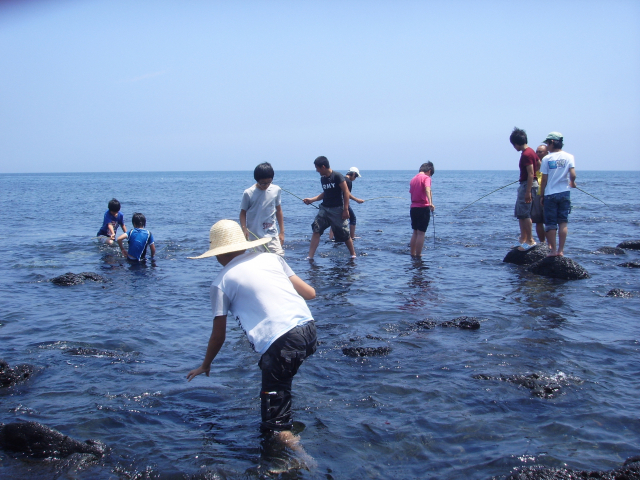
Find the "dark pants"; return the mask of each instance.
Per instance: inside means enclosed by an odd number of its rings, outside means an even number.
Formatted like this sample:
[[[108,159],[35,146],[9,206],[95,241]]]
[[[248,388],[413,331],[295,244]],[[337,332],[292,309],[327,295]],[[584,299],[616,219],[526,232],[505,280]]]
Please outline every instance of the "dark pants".
[[[316,329],[315,322],[311,321],[292,329],[277,339],[262,356],[259,362],[259,366],[262,371],[261,408],[262,421],[261,429],[275,431],[290,430],[293,426],[291,407],[291,395],[292,381],[304,359],[316,351]]]

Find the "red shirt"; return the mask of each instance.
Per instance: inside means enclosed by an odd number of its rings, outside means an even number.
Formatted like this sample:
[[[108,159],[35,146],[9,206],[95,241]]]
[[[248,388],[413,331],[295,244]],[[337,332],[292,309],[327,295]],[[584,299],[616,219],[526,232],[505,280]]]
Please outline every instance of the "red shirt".
[[[420,172],[410,181],[411,207],[426,207],[430,205],[426,192],[426,187],[431,187],[431,177],[422,172]]]
[[[535,172],[539,170],[538,165],[539,158],[535,152],[531,147],[527,147],[521,154],[519,165],[520,171],[519,183],[526,182],[528,177],[527,168],[528,165],[532,165],[534,173],[534,180],[535,178]]]

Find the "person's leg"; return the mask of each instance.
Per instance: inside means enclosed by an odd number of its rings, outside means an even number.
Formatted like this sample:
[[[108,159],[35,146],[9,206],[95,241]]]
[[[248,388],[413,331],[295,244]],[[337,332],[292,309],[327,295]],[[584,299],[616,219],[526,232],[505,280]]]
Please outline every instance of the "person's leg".
[[[332,240],[334,239],[333,230],[331,227],[329,230],[329,239]]]
[[[550,250],[547,256],[555,256],[557,255],[556,246],[556,235],[557,229],[551,229],[546,231],[546,236],[548,244],[549,244]]]
[[[558,233],[559,239],[557,256],[563,256],[563,251],[568,231],[567,225],[568,223],[568,216],[571,209],[570,194],[568,191],[559,194],[558,207],[558,220],[559,228]]]
[[[561,223],[559,224],[558,235],[559,238],[557,254],[559,256],[563,256],[563,251],[567,236],[568,232],[568,230],[567,223]]]
[[[536,223],[536,232],[539,239],[540,243],[544,243],[546,239],[545,234],[544,224],[541,222],[540,223]]]
[[[546,236],[550,249],[547,256],[557,256],[556,243],[556,234],[558,227],[558,211],[557,196],[553,194],[544,197],[544,210],[545,228]]]
[[[351,237],[349,236],[345,242],[344,242],[346,245],[347,246],[352,258],[354,258],[356,257],[356,253],[353,245],[353,241]]]
[[[525,243],[530,245],[535,244],[535,242],[532,237],[532,223],[531,218],[519,218],[520,234],[520,239],[521,243]]]
[[[424,245],[425,237],[426,232],[418,230],[414,230],[414,233],[412,238],[411,255],[414,256],[421,256]]]
[[[309,259],[313,259],[314,256],[320,241],[321,234],[319,233],[314,232],[311,238],[308,256]]]

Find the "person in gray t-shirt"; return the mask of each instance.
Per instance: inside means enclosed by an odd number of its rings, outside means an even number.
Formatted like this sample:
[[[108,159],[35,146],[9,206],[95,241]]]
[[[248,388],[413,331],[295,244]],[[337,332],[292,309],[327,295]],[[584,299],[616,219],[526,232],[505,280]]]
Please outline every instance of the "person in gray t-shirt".
[[[258,165],[254,170],[254,177],[257,183],[244,191],[241,203],[240,218],[240,224],[247,240],[253,240],[268,237],[272,239],[267,245],[270,252],[284,256],[282,245],[284,241],[284,219],[281,206],[281,188],[272,183],[274,175],[274,171],[270,163],[265,162]]]

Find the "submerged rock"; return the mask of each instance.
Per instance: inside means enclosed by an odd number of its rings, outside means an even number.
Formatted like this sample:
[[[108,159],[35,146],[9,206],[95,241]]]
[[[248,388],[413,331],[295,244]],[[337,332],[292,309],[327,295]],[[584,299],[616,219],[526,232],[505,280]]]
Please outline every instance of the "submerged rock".
[[[568,383],[567,378],[564,374],[560,374],[552,376],[546,376],[533,373],[528,375],[517,374],[513,375],[501,375],[497,377],[485,374],[479,374],[473,375],[473,379],[488,380],[497,380],[512,383],[527,388],[531,391],[531,395],[548,399],[553,398],[561,394],[562,387],[561,382]]]
[[[446,321],[439,324],[442,327],[453,327],[463,329],[467,329],[474,330],[480,328],[480,321],[475,317],[470,317],[462,316],[454,319],[450,321]]]
[[[640,263],[636,262],[628,262],[624,263],[617,265],[621,267],[632,268],[640,268]]]
[[[590,278],[589,273],[581,266],[569,258],[564,256],[555,256],[553,257],[546,257],[530,266],[529,269],[532,273],[553,278],[568,280],[573,280]]]
[[[607,471],[588,471],[576,470],[565,468],[559,468],[536,466],[519,467],[504,480],[577,480],[582,479],[605,480],[640,480],[640,456],[636,456],[628,459],[623,466],[613,470]],[[496,480],[496,476],[491,480]]]
[[[9,387],[24,382],[30,378],[34,371],[34,367],[30,365],[17,365],[13,368],[8,365],[8,363],[0,359],[0,387]]]
[[[378,347],[346,347],[342,349],[343,354],[347,356],[353,357],[376,356],[380,356],[389,354],[391,352],[391,348],[387,346],[382,346]]]
[[[621,289],[616,288],[609,291],[606,295],[608,297],[613,297],[628,298],[632,297],[632,293],[631,292],[627,292]]]
[[[546,257],[548,252],[548,248],[546,244],[538,244],[526,251],[522,251],[517,247],[512,248],[503,259],[503,262],[519,265],[530,265]]]
[[[84,272],[77,274],[70,272],[66,273],[50,280],[54,284],[62,286],[68,286],[77,285],[83,283],[85,279],[91,280],[97,282],[106,282],[105,278],[97,274],[90,272]]]
[[[602,246],[604,247],[600,247],[595,251],[592,253],[599,254],[603,254],[622,255],[627,253],[621,248],[616,247]]]
[[[115,352],[99,350],[95,348],[77,347],[72,348],[64,349],[64,353],[72,355],[81,356],[109,357],[119,357],[119,354]]]
[[[105,445],[99,441],[89,440],[82,442],[73,439],[56,430],[36,422],[18,422],[20,423],[0,424],[0,447],[5,450],[24,454],[33,458],[63,458],[75,453],[82,453],[91,454],[99,457],[103,455],[106,449]]]
[[[633,240],[629,241],[624,241],[617,245],[617,247],[623,249],[627,249],[640,250],[640,240]]]

